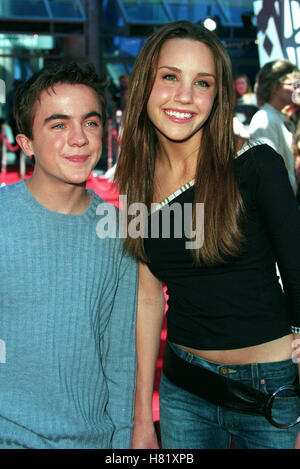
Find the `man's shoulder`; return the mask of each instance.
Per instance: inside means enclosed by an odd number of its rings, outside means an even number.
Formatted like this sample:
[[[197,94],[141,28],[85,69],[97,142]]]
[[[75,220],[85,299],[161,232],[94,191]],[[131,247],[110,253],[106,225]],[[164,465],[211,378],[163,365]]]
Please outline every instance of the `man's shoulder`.
[[[260,118],[264,118],[270,120],[275,121],[279,120],[280,122],[281,115],[273,106],[268,103],[266,103],[262,105],[254,115],[253,118],[255,117],[256,119]]]
[[[0,207],[1,229],[3,230],[5,226],[8,230],[14,223],[14,220],[18,219],[20,225],[20,218],[24,217],[24,208],[22,192],[23,192],[22,185],[22,181],[16,183],[4,185],[0,187]]]
[[[251,120],[249,127],[249,132],[250,136],[255,138],[264,137],[268,137],[270,133],[278,132],[280,130],[282,123],[281,119],[278,117],[275,108],[273,112],[272,106],[266,104],[259,109],[254,115]]]
[[[118,210],[117,205],[116,207],[113,203],[106,200],[102,198],[92,189],[88,189],[88,191],[92,196],[94,201],[99,204],[106,204],[110,206],[112,206],[117,210]]]
[[[89,191],[93,198],[92,201],[92,208],[94,208],[94,215],[95,215],[97,219],[99,215],[105,215],[117,217],[117,216],[119,212],[119,207],[111,202],[106,200],[102,198],[92,190],[89,190]]]
[[[263,107],[259,108],[253,116],[251,121],[259,120],[260,119],[269,119],[270,115],[272,115],[272,109],[271,111],[268,107],[262,106]]]
[[[24,183],[23,180],[12,184],[5,184],[0,186],[0,192],[1,204],[5,203],[6,200],[11,200],[11,199],[15,200],[16,196],[22,192]]]

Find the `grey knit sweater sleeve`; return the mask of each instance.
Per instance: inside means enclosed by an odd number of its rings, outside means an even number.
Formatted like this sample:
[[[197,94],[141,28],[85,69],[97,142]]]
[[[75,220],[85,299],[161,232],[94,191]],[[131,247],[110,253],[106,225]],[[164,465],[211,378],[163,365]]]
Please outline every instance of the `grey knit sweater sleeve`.
[[[110,236],[102,239],[97,235],[98,207],[104,202],[94,194],[89,210],[80,215],[66,215],[48,210],[37,202],[23,182],[0,188],[0,437],[0,448],[130,448],[133,414],[136,364],[135,357],[135,324],[137,268],[135,261],[123,253],[120,239]]]

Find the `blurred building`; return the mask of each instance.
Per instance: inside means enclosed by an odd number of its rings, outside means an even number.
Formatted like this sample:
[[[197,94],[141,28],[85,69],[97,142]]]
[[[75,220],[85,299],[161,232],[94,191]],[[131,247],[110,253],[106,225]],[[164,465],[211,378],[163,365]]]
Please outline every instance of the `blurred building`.
[[[120,75],[129,74],[138,51],[149,34],[161,25],[174,20],[185,19],[195,22],[203,22],[209,18],[227,48],[232,60],[234,72],[246,72],[253,81],[258,68],[258,57],[256,41],[256,28],[253,21],[253,13],[252,0],[86,0],[0,0],[0,79],[5,81],[7,93],[11,90],[15,80],[24,81],[34,72],[46,64],[73,61],[83,63],[91,60],[100,72],[104,68],[111,78],[112,88],[118,89]]]
[[[171,21],[186,19],[195,23],[201,23],[207,20],[211,21],[208,27],[215,26],[217,33],[226,46],[232,59],[234,71],[238,72],[242,71],[248,74],[253,80],[258,69],[258,59],[256,39],[256,28],[254,24],[253,5],[252,0],[131,0],[103,0],[103,22],[104,50],[104,61],[110,73],[116,82],[119,75],[125,73],[129,73],[136,55],[149,34],[160,26]]]

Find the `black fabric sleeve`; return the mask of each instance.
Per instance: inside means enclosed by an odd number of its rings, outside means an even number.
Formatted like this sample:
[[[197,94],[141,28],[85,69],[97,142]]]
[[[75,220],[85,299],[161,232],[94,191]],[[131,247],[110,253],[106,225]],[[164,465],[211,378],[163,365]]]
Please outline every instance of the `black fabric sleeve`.
[[[260,145],[252,149],[257,173],[257,183],[256,194],[257,206],[264,220],[272,242],[276,257],[288,306],[291,324],[293,332],[297,332],[296,328],[300,328],[300,213],[295,196],[291,187],[286,169],[282,157],[267,145]]]

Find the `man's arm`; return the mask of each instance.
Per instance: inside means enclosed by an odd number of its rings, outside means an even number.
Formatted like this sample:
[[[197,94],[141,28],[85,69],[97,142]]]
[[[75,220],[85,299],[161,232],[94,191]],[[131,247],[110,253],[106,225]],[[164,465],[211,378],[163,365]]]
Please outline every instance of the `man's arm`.
[[[111,290],[114,295],[112,308],[109,320],[102,338],[101,346],[102,350],[102,363],[108,389],[108,401],[106,410],[115,428],[111,444],[112,449],[127,449],[131,447],[131,440],[133,424],[136,369],[136,350],[135,346],[136,324],[137,284],[137,264],[133,259],[128,256],[124,256],[120,264],[116,290]],[[111,279],[112,282],[116,279]]]
[[[138,365],[137,370],[136,395],[135,408],[135,425],[133,433],[132,446],[135,449],[154,449],[159,447],[157,441],[153,422],[152,403],[155,374],[156,367],[160,344],[162,324],[165,306],[165,299],[161,282],[154,277],[146,265],[140,264],[139,271],[138,306],[137,317],[137,334],[136,341]]]

